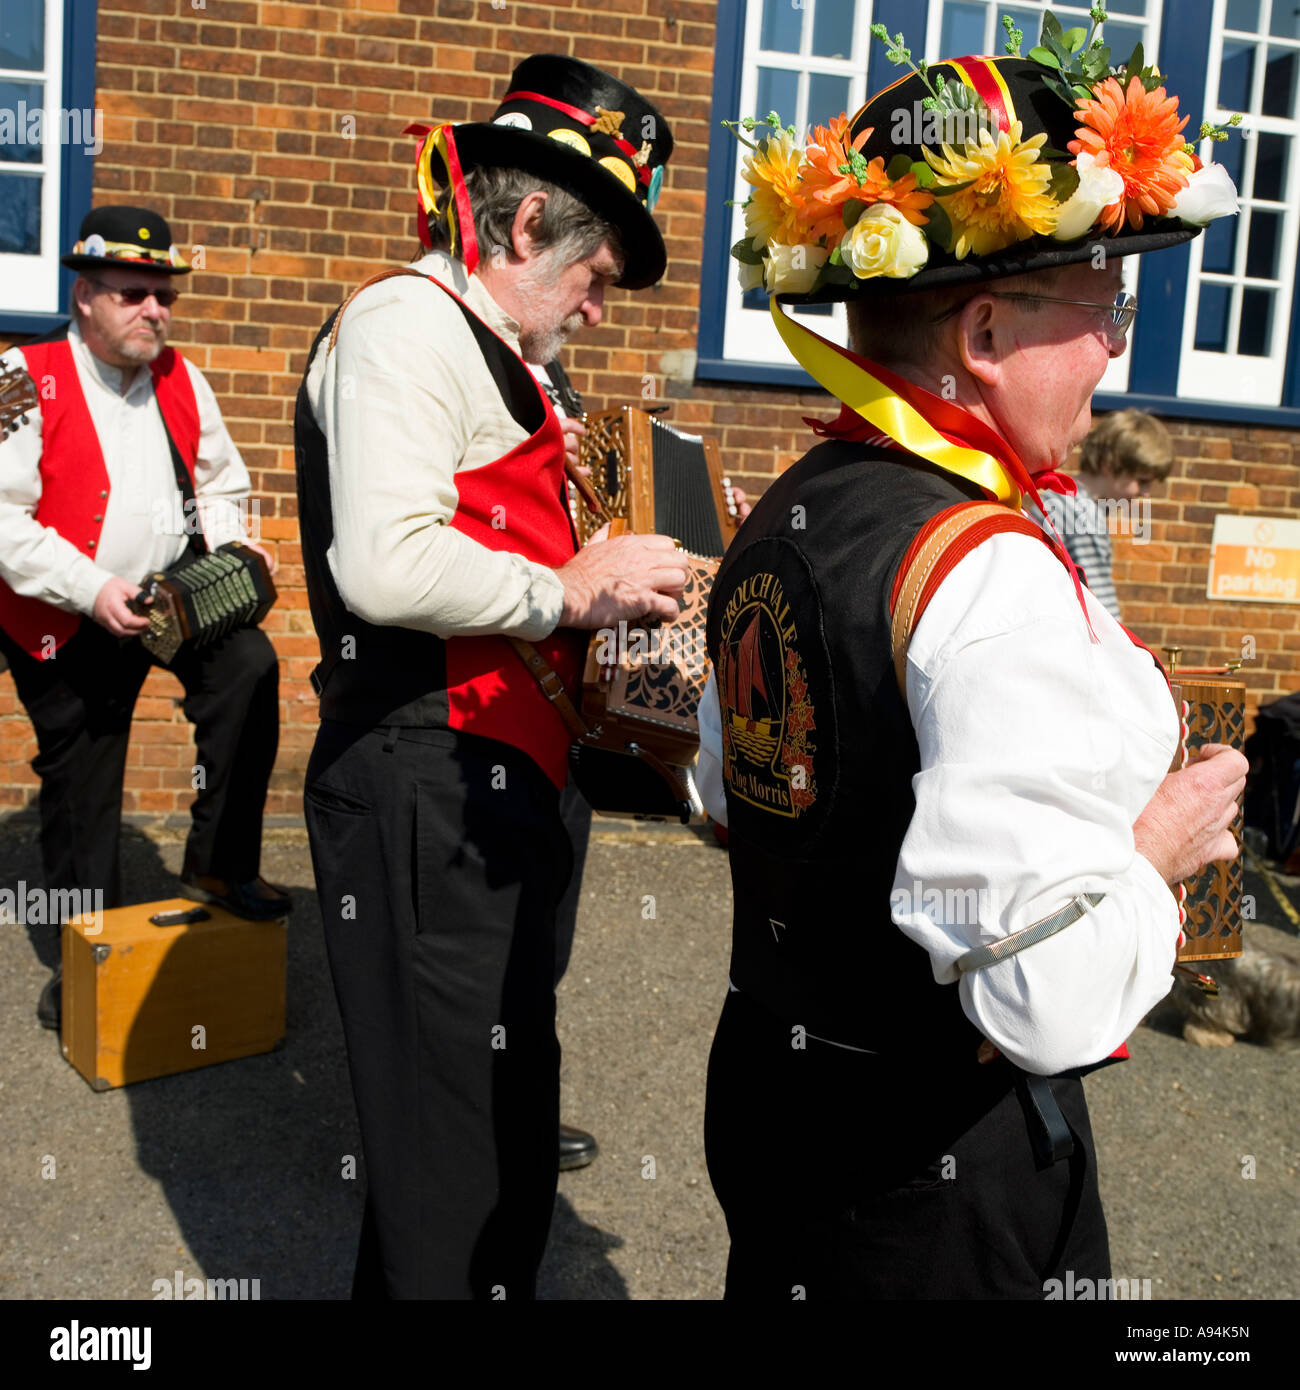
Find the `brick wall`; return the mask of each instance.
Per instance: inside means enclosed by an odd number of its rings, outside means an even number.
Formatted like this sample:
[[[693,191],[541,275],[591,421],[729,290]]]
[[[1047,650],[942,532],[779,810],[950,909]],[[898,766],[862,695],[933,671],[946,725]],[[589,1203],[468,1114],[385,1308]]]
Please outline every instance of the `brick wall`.
[[[265,623],[282,659],[282,744],[267,811],[295,816],[317,713],[306,678],[317,657],[302,581],[292,467],[292,401],[314,331],[351,286],[386,263],[406,261],[415,249],[411,165],[414,142],[398,133],[413,118],[482,119],[490,114],[514,64],[531,51],[563,51],[611,69],[652,98],[672,123],[677,146],[658,211],[671,258],[667,279],[650,292],[609,294],[604,324],[580,337],[566,357],[590,408],[643,399],[646,386],[669,401],[674,422],[719,435],[731,476],[756,493],[807,446],[802,416],[828,413],[825,397],[775,389],[742,389],[671,381],[673,354],[695,351],[716,7],[702,0],[559,0],[536,5],[469,0],[371,0],[321,5],[215,0],[99,0],[98,103],[105,112],[105,148],[95,167],[95,200],[146,203],[170,218],[179,245],[202,256],[174,316],[172,340],[208,375],[252,476],[264,537],[278,552],[281,601]],[[1300,651],[1295,608],[1205,603],[1204,572],[1215,509],[1291,512],[1300,500],[1295,434],[1179,424],[1180,469],[1155,511],[1158,543],[1141,548],[1117,545],[1117,579],[1134,624],[1154,641],[1179,640],[1190,664],[1239,648],[1244,631],[1258,639],[1252,690],[1263,697],[1300,685]],[[126,812],[159,816],[182,812],[190,800],[191,743],[171,676],[154,671],[138,705],[127,779]],[[0,674],[0,809],[25,806],[34,798],[33,741],[8,676]]]

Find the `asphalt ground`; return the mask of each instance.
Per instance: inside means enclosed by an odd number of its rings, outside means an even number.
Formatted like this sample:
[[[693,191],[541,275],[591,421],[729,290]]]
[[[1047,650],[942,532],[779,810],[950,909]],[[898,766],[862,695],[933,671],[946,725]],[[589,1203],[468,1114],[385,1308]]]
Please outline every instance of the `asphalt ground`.
[[[33,1008],[56,951],[50,929],[4,926],[0,1006],[0,1300],[151,1299],[159,1278],[257,1278],[263,1300],[344,1299],[348,1293],[363,1196],[364,1168],[304,836],[283,831],[266,846],[263,872],[295,893],[289,938],[287,1042],[278,1052],[96,1094],[63,1059],[54,1035],[37,1026]],[[560,990],[559,1017],[564,1053],[564,1119],[596,1134],[602,1155],[587,1169],[562,1175],[540,1293],[550,1300],[712,1300],[722,1294],[728,1239],[704,1166],[702,1119],[706,1057],[726,985],[731,894],[725,855],[706,833],[597,819],[571,968]],[[1297,1053],[1247,1044],[1201,1050],[1161,1027],[1143,1026],[1132,1039],[1133,1062],[1099,1072],[1088,1082],[1116,1277],[1150,1280],[1154,1299],[1292,1299],[1300,1288],[1300,1158],[1296,1146]],[[140,902],[173,896],[182,843],[127,830],[123,879]],[[41,881],[34,825],[0,821],[0,886]],[[1266,884],[1252,873],[1246,886],[1259,903],[1255,940],[1300,960],[1298,930]],[[1298,917],[1300,879],[1278,886]],[[771,1161],[807,1161],[793,1132],[788,1153]],[[343,1177],[346,1155],[357,1156],[358,1177]]]

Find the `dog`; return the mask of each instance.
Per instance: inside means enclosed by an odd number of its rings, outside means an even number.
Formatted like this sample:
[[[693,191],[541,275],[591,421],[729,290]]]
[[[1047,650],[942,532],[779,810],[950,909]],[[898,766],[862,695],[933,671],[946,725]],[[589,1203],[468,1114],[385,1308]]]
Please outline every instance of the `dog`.
[[[1227,1046],[1240,1037],[1262,1044],[1275,1045],[1300,1038],[1300,962],[1251,943],[1247,937],[1241,957],[1200,963],[1192,967],[1210,975],[1220,985],[1217,997],[1206,994],[1181,976],[1165,1002],[1183,1019],[1183,1039],[1200,1046]]]

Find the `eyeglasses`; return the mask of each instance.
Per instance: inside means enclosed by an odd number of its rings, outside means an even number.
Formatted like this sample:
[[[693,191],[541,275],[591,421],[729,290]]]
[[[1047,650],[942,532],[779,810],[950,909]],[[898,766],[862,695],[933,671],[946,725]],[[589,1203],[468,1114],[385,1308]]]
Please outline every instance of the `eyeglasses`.
[[[1125,339],[1139,306],[1136,297],[1126,292],[1117,293],[1112,305],[1099,304],[1093,301],[1079,301],[1043,295],[988,291],[992,297],[1014,300],[1021,300],[1056,303],[1090,308],[1109,316],[1109,322],[1105,325],[1113,337],[1121,341]]]
[[[1115,341],[1124,341],[1138,309],[1137,298],[1126,292],[1119,292],[1111,305],[1025,293],[982,291],[992,297],[1006,299],[1057,303],[1089,308],[1108,317],[1109,322],[1104,323],[1108,333]],[[936,324],[960,312],[970,300],[965,300],[953,306],[931,321]]]
[[[121,304],[129,306],[139,306],[152,296],[162,308],[170,308],[180,296],[177,290],[170,288],[159,288],[140,286],[131,286],[124,288],[114,287],[103,281],[92,277],[85,277],[102,290],[113,295]]]

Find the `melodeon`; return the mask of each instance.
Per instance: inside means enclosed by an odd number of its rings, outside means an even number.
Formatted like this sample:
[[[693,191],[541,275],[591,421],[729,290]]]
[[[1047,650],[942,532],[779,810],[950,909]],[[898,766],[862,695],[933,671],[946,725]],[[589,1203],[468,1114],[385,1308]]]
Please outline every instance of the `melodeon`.
[[[1171,772],[1186,766],[1191,752],[1206,743],[1225,744],[1241,751],[1245,737],[1245,683],[1228,668],[1178,668],[1176,663],[1180,648],[1166,648],[1171,688],[1180,719],[1180,734]],[[1240,855],[1231,860],[1210,863],[1197,875],[1175,886],[1185,941],[1176,954],[1180,964],[1241,956],[1243,875]],[[1240,845],[1245,824],[1240,809],[1231,829]]]
[[[169,666],[185,642],[200,647],[215,641],[237,628],[259,624],[276,601],[277,593],[264,558],[251,547],[232,541],[203,556],[146,578],[131,607],[149,618],[150,627],[141,634],[142,644],[162,663]]]
[[[591,469],[590,488],[580,487],[588,506],[577,522],[583,543],[608,519],[613,535],[622,530],[672,535],[689,555],[690,573],[677,618],[648,627],[626,622],[592,635],[584,669],[581,712],[590,730],[582,745],[646,759],[676,780],[680,817],[702,813],[691,770],[698,748],[697,710],[708,676],[705,630],[708,597],[718,565],[736,524],[728,503],[717,440],[684,434],[640,409],[625,407],[586,416],[579,463]],[[596,809],[638,809],[630,806]]]

